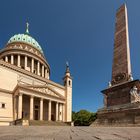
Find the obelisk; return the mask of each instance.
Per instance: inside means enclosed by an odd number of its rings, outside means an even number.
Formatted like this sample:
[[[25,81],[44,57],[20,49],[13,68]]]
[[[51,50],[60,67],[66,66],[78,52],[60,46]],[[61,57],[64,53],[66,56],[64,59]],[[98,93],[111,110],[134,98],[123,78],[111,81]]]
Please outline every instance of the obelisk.
[[[131,76],[131,69],[130,56],[129,41],[128,24],[127,9],[125,4],[123,4],[117,11],[116,16],[115,31],[114,48],[114,54],[112,70],[112,82],[111,80],[112,85],[113,85],[124,82],[129,81],[129,80]]]
[[[112,71],[112,79],[107,88],[102,91],[104,98],[104,107],[98,110],[97,113],[97,119],[93,124],[93,126],[107,125],[124,126],[140,126],[140,94],[139,96],[140,90],[140,80],[133,80],[131,73],[130,53],[129,46],[128,24],[127,13],[127,9],[125,4],[124,4],[117,10],[116,17],[115,30],[114,49],[114,53]]]

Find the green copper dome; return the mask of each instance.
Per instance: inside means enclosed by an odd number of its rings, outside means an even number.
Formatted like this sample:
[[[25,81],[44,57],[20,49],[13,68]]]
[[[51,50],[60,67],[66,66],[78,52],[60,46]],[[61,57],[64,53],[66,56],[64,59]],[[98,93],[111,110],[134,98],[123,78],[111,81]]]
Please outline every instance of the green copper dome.
[[[33,46],[33,47],[37,49],[42,53],[43,53],[43,51],[41,47],[37,41],[32,37],[29,35],[28,27],[29,25],[27,22],[27,26],[26,33],[24,34],[17,34],[13,36],[9,39],[8,44],[10,43],[17,42],[21,42],[26,43]]]

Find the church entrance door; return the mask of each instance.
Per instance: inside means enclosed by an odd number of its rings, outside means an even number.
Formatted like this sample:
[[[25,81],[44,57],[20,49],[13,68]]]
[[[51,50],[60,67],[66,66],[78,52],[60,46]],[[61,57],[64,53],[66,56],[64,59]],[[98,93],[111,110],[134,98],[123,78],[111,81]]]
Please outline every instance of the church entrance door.
[[[34,115],[34,119],[37,120],[39,120],[39,105],[35,105]]]
[[[35,110],[35,120],[39,120],[39,116],[38,118],[39,114],[38,116],[39,111],[37,110]]]

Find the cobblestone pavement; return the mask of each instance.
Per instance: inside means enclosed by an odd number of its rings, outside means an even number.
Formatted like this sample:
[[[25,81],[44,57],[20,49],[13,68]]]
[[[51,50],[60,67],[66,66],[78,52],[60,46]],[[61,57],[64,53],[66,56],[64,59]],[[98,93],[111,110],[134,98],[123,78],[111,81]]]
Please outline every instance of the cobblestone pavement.
[[[64,126],[60,127],[56,126],[23,126],[25,127],[19,126],[11,126],[9,127],[0,127],[0,140],[140,140],[140,127],[96,127],[70,127]]]

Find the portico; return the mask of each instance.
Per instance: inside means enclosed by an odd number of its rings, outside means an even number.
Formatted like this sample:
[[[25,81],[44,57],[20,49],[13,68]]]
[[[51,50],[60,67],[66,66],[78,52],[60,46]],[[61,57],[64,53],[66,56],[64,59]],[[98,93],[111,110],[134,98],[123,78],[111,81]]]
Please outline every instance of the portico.
[[[14,111],[15,119],[23,119],[34,120],[38,120],[43,121],[41,120],[52,121],[65,121],[64,114],[64,110],[65,102],[64,104],[65,99],[62,100],[61,97],[59,100],[59,97],[53,98],[52,96],[52,98],[48,96],[48,97],[46,96],[44,97],[40,95],[33,95],[31,91],[30,90],[30,94],[26,92],[28,92],[29,91],[22,88],[23,87],[18,87],[20,93],[16,94],[14,97],[14,102],[15,106]]]

